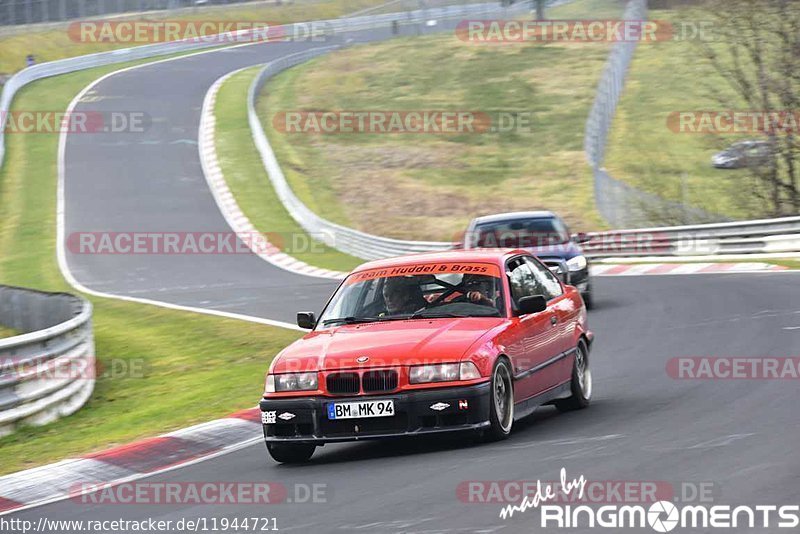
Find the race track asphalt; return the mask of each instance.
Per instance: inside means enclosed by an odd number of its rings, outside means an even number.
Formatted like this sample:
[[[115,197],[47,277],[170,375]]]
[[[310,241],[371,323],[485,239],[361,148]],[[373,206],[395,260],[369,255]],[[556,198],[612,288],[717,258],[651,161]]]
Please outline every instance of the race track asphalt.
[[[216,79],[236,69],[265,63],[295,52],[338,44],[350,45],[393,37],[390,28],[359,31],[312,42],[274,42],[235,47],[147,65],[110,76],[93,87],[76,106],[74,111],[144,114],[149,125],[143,132],[72,134],[67,136],[64,157],[64,232],[68,243],[77,243],[76,236],[89,232],[124,233],[231,232],[211,195],[200,165],[197,143],[200,114],[205,94]],[[297,310],[320,310],[338,282],[296,274],[274,266],[251,253],[241,254],[154,255],[150,254],[76,254],[77,247],[65,247],[66,262],[72,275],[82,285],[94,291],[291,322]],[[404,26],[401,34],[441,31],[454,26],[455,22],[441,22],[435,27]]]
[[[597,335],[591,358],[595,381],[595,400],[589,409],[564,415],[545,407],[520,424],[509,441],[479,445],[467,437],[328,445],[318,450],[311,463],[297,467],[274,464],[260,443],[222,457],[149,478],[145,481],[281,482],[293,493],[296,484],[325,484],[328,502],[305,504],[186,506],[99,505],[64,501],[15,514],[17,518],[81,519],[150,519],[276,517],[280,531],[313,532],[534,532],[541,529],[534,511],[503,520],[498,517],[501,505],[463,502],[456,496],[460,483],[468,481],[557,480],[562,466],[570,477],[582,475],[593,481],[665,481],[679,493],[683,484],[709,484],[717,504],[787,504],[800,502],[800,459],[795,451],[800,435],[796,412],[800,396],[796,381],[700,381],[672,379],[665,370],[668,359],[679,356],[797,356],[800,320],[800,274],[736,274],[603,278],[597,280],[597,309],[590,313],[590,323]]]
[[[712,483],[716,501],[729,504],[788,503],[800,502],[797,409],[800,397],[796,381],[695,381],[670,379],[665,370],[668,359],[679,356],[797,356],[800,351],[800,276],[783,273],[604,278],[596,280],[597,308],[589,314],[597,339],[591,357],[595,380],[595,401],[590,409],[565,415],[545,407],[519,425],[509,442],[480,445],[465,437],[324,446],[307,466],[281,466],[270,461],[262,444],[147,479],[151,481],[281,482],[291,489],[296,484],[326,484],[327,502],[300,504],[201,506],[94,505],[63,501],[14,514],[18,518],[81,519],[147,519],[275,517],[280,531],[315,532],[531,532],[539,530],[533,511],[503,521],[498,516],[501,505],[464,503],[455,495],[460,482],[475,480],[555,480],[563,466],[571,476],[585,475],[589,480],[666,481],[677,487],[682,483]],[[66,150],[65,188],[66,234],[83,231],[230,231],[213,200],[201,171],[195,143],[202,100],[211,83],[226,72],[319,45],[315,43],[271,43],[215,52],[139,68],[107,78],[79,104],[78,109],[145,111],[153,120],[153,127],[141,135],[69,135]],[[289,321],[297,309],[318,310],[336,282],[290,274],[252,255],[174,256],[66,255],[74,277],[92,290]],[[360,34],[363,40],[388,37],[388,31]]]

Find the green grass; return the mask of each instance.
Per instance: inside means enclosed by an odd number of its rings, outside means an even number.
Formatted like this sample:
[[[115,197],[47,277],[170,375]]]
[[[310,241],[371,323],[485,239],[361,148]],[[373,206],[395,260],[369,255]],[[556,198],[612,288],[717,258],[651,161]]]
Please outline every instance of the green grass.
[[[6,326],[2,325],[0,325],[0,338],[6,338],[15,336],[19,334],[20,334],[20,332],[16,330]]]
[[[295,3],[279,5],[261,5],[227,6],[223,9],[213,8],[199,8],[193,11],[182,11],[175,14],[166,13],[160,14],[149,13],[145,16],[131,16],[125,20],[145,20],[166,19],[170,21],[200,20],[205,21],[222,21],[283,23],[330,19],[368,7],[382,4],[386,0],[318,0],[320,1]],[[38,62],[42,62],[138,45],[147,43],[93,43],[77,42],[71,39],[66,23],[63,28],[40,31],[27,31],[14,35],[0,36],[0,74],[15,72],[25,67],[25,57],[31,53],[35,55]]]
[[[750,219],[766,216],[764,204],[754,195],[750,194],[754,181],[747,170],[717,170],[711,166],[711,156],[733,143],[753,136],[682,134],[675,133],[667,127],[667,119],[671,112],[721,110],[718,96],[723,95],[738,102],[725,80],[699,56],[698,44],[689,42],[642,43],[637,49],[622,99],[612,126],[605,165],[614,177],[667,199],[678,201],[684,200],[690,205],[734,219]],[[657,10],[651,12],[651,18],[674,21],[689,18],[704,20],[701,14],[691,15],[693,11],[675,11]]]
[[[603,20],[614,19],[618,19],[623,11],[626,0],[577,0],[564,5],[549,9],[545,12],[548,19],[553,19],[570,20],[575,19],[579,20],[598,19]]]
[[[800,260],[777,259],[775,260],[761,260],[769,263],[784,266],[794,270],[800,270]]]
[[[29,427],[0,440],[0,474],[34,466],[164,432],[225,415],[233,411],[254,406],[262,393],[264,374],[273,356],[283,347],[298,337],[298,332],[231,320],[106,299],[91,298],[94,305],[96,352],[100,361],[110,367],[112,360],[124,360],[144,366],[146,377],[100,378],[90,402],[74,415],[44,427]],[[55,257],[57,135],[8,135],[6,139],[8,149],[6,163],[0,175],[0,283],[59,291],[70,290],[58,269]],[[67,75],[38,82],[22,90],[14,104],[15,109],[36,110],[65,109],[74,94],[102,74],[120,66]]]
[[[233,76],[224,83],[217,96],[215,109],[216,123],[216,142],[217,154],[227,183],[242,210],[259,231],[277,235],[278,239],[270,239],[286,253],[311,265],[334,270],[349,271],[364,261],[347,255],[311,239],[287,212],[278,198],[264,168],[258,152],[253,142],[248,123],[246,101],[249,86],[260,68],[256,67]]]
[[[594,206],[591,175],[583,153],[583,130],[609,49],[608,44],[514,44],[502,46],[466,43],[448,34],[400,39],[338,51],[280,74],[265,86],[257,107],[270,140],[292,188],[310,209],[329,220],[372,233],[404,239],[453,240],[473,216],[509,210],[550,209],[560,212],[575,231],[605,227]],[[298,110],[450,110],[532,112],[533,128],[529,131],[453,135],[407,134],[363,134],[311,135],[279,133],[272,124],[277,112]],[[551,9],[550,17],[604,16],[619,15],[621,3],[584,0],[569,6],[569,10]]]

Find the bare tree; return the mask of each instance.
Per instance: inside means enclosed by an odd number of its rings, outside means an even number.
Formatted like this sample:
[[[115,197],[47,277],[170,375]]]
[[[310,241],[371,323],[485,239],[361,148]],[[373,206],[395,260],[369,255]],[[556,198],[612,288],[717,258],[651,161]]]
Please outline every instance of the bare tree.
[[[786,120],[800,116],[800,3],[795,0],[708,0],[701,11],[711,24],[713,39],[708,35],[698,41],[702,55],[733,90],[734,98],[723,96],[727,92],[719,91],[717,96],[722,105],[729,109],[761,112],[763,117],[781,117]],[[763,197],[768,213],[776,216],[800,213],[800,147],[797,130],[785,127],[775,128],[766,127],[759,134],[767,140],[771,150],[771,163],[750,167],[757,183],[747,193]]]

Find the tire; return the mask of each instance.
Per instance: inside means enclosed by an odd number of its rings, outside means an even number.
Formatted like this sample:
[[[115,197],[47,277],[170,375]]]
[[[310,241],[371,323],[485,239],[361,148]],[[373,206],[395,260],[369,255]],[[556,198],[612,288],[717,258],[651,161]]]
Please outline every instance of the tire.
[[[584,341],[580,340],[576,348],[575,362],[572,369],[571,388],[572,395],[569,398],[556,401],[555,405],[558,410],[564,412],[582,409],[588,407],[591,401],[592,391],[592,380],[591,371],[589,365],[589,357],[588,349]]]
[[[510,365],[506,359],[500,357],[493,367],[490,394],[489,413],[490,426],[484,433],[484,440],[489,441],[497,441],[506,439],[510,436],[513,425],[514,409],[513,376]]]
[[[317,447],[312,444],[294,443],[267,443],[267,449],[271,457],[276,461],[280,463],[286,463],[290,464],[299,463],[303,463],[309,461]]]

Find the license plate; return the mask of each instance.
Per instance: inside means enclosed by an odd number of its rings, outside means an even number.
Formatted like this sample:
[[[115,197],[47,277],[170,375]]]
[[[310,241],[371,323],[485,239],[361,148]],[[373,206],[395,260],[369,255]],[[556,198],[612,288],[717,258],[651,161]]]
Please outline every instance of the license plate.
[[[375,400],[373,401],[350,402],[344,403],[329,403],[327,406],[329,420],[348,419],[379,417],[387,417],[395,415],[393,400]]]

